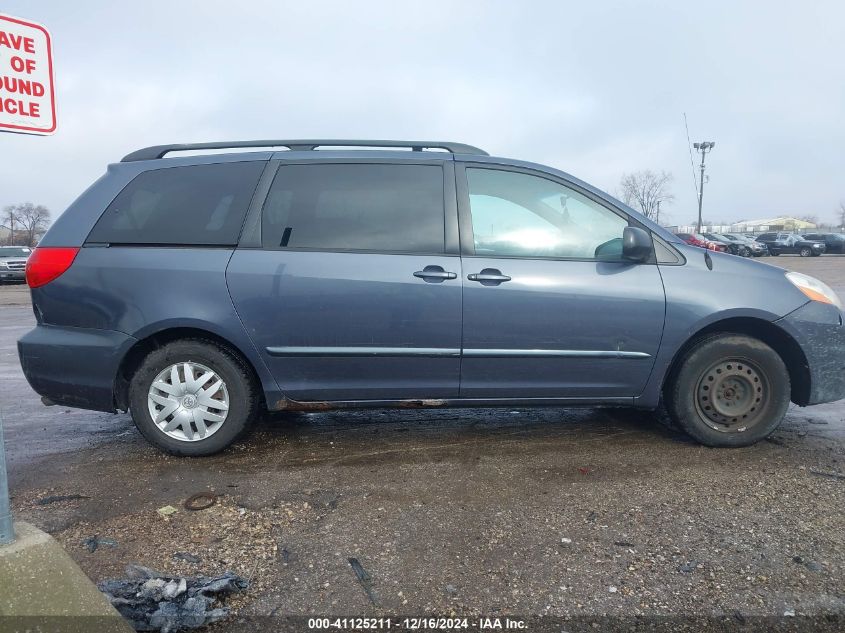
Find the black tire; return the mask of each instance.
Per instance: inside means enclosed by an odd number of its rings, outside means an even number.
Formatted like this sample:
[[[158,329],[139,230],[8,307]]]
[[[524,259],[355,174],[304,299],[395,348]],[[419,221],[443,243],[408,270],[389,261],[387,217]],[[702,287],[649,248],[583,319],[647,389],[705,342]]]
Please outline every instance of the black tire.
[[[137,428],[148,441],[167,453],[184,456],[202,456],[214,454],[229,446],[248,431],[257,414],[259,401],[258,390],[250,370],[242,359],[225,347],[213,341],[198,339],[184,339],[169,343],[151,352],[143,361],[131,380],[129,392],[130,413]],[[149,410],[148,397],[151,385],[158,375],[176,363],[190,362],[202,365],[216,373],[223,382],[229,399],[229,407],[221,426],[207,437],[191,441],[171,437],[156,425]]]
[[[724,333],[703,339],[690,349],[667,382],[664,393],[667,409],[674,422],[682,429],[702,444],[715,447],[741,447],[751,445],[767,437],[779,426],[787,410],[790,400],[790,378],[784,362],[773,349],[761,341],[745,335]]]
[[[778,251],[770,251],[769,254],[771,256],[779,256],[780,254],[780,252]]]
[[[802,247],[799,252],[800,257],[809,257],[813,255],[812,249],[808,247]]]

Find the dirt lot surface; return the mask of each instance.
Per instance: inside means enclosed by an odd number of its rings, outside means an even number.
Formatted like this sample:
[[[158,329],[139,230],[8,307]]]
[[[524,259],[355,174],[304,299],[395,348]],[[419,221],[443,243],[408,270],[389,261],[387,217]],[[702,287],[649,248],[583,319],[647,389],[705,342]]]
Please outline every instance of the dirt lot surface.
[[[656,423],[653,415],[610,410],[378,411],[298,414],[264,420],[247,440],[216,457],[197,459],[167,457],[146,444],[127,417],[43,406],[22,378],[14,341],[35,323],[23,288],[3,286],[0,290],[0,402],[5,422],[13,503],[16,514],[55,535],[93,580],[122,576],[125,564],[136,563],[180,574],[236,572],[252,580],[251,590],[231,601],[240,616],[278,614],[338,615],[421,614],[546,615],[726,615],[740,625],[763,616],[845,614],[845,401],[804,409],[792,407],[783,426],[767,441],[746,449],[718,450],[702,447]],[[766,261],[818,276],[845,296],[845,257],[800,258],[783,256]],[[193,494],[212,491],[219,502],[205,511],[187,511],[182,503]],[[371,579],[360,582],[348,559],[356,558]],[[95,536],[105,540],[92,552],[82,541]],[[156,510],[169,505],[178,511],[165,517]]]

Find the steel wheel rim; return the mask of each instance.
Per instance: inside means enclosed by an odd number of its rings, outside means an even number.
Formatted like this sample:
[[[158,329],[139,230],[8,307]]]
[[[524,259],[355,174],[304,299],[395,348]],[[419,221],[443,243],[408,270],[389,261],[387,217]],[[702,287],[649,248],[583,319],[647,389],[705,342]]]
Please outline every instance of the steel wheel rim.
[[[171,364],[156,376],[148,390],[148,408],[151,418],[158,429],[170,438],[185,442],[191,442],[206,439],[218,431],[225,422],[229,408],[229,396],[225,382],[215,371],[204,365],[190,361]]]
[[[771,395],[770,384],[764,373],[752,362],[746,359],[733,358],[719,361],[704,372],[696,387],[695,400],[696,408],[704,421],[709,427],[717,431],[727,433],[741,433],[758,422],[765,409]]]

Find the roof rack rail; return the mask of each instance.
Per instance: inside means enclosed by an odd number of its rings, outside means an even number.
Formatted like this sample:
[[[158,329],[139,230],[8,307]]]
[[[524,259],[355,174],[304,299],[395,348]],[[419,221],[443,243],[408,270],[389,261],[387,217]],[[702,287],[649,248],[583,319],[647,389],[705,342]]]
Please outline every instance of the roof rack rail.
[[[452,153],[488,155],[485,151],[473,146],[460,143],[432,141],[363,140],[321,139],[311,139],[309,140],[264,140],[196,143],[160,145],[143,148],[126,155],[121,162],[160,159],[170,152],[225,149],[273,147],[285,147],[293,151],[305,151],[314,150],[320,147],[386,147],[409,148],[416,152],[426,149],[441,149]]]

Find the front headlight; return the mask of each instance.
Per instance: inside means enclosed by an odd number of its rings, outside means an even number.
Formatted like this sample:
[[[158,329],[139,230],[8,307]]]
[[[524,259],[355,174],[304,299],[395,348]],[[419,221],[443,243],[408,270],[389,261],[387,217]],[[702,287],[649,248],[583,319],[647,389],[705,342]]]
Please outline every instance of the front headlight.
[[[828,286],[816,278],[797,272],[789,272],[784,276],[806,296],[812,300],[830,304],[842,309],[843,305],[836,293]]]

